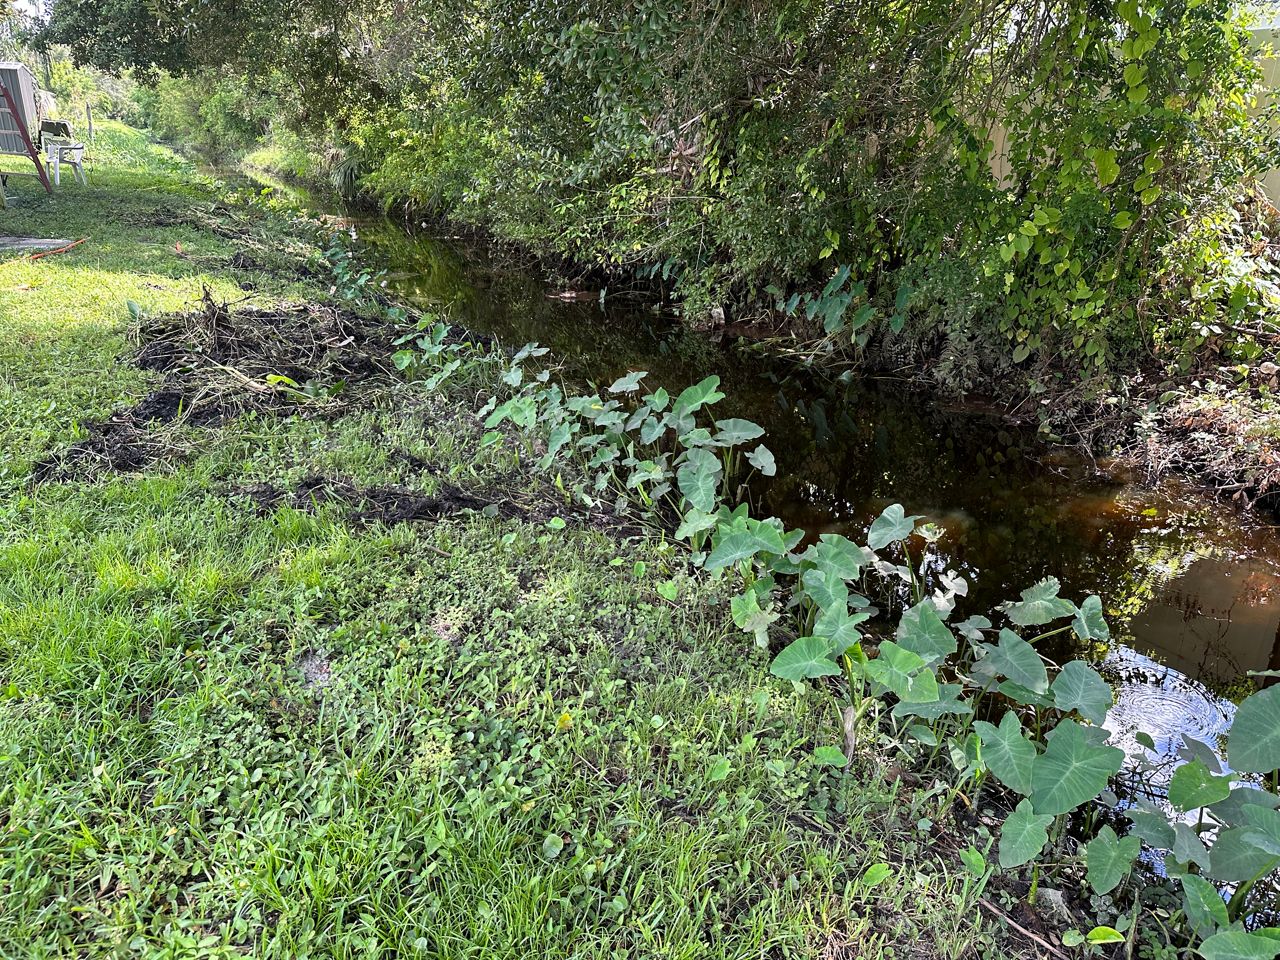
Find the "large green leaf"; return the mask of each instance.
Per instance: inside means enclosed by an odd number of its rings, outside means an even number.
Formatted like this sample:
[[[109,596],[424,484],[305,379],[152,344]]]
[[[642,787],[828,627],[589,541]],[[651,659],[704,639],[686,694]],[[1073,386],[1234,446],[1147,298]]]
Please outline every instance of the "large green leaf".
[[[1098,894],[1106,894],[1113,890],[1129,873],[1141,850],[1141,840],[1135,836],[1118,837],[1110,826],[1103,826],[1095,838],[1085,846],[1088,882]]]
[[[713,441],[716,445],[724,447],[734,446],[754,440],[764,435],[764,429],[754,422],[737,418],[715,421],[719,432],[714,436]]]
[[[1218,889],[1211,883],[1199,875],[1188,873],[1181,877],[1184,911],[1196,935],[1203,939],[1211,936],[1220,928],[1228,925],[1229,919],[1226,903]]]
[[[1066,720],[1059,723],[1050,734],[1046,751],[1037,757],[1033,765],[1031,800],[1037,813],[1051,815],[1063,814],[1098,796],[1106,787],[1110,777],[1119,771],[1125,756],[1122,750],[1093,741],[1082,726],[1074,721]]]
[[[924,659],[891,641],[886,641],[880,645],[878,656],[863,665],[863,669],[870,678],[890,690],[902,700],[917,703],[931,702],[938,699],[939,690],[935,675],[926,668]]]
[[[719,459],[713,452],[700,448],[693,448],[686,452],[684,460],[677,469],[677,485],[681,493],[692,507],[703,512],[709,512],[715,509],[722,467]]]
[[[722,535],[718,535],[713,549],[705,564],[710,572],[739,562],[763,552],[780,555],[786,552],[786,543],[781,533],[772,525],[749,520],[741,525],[736,523]]]
[[[682,391],[673,405],[673,411],[678,411],[682,413],[691,413],[706,405],[713,404],[724,398],[724,394],[718,391],[720,380],[718,376],[712,375]]]
[[[872,524],[868,533],[868,546],[873,550],[879,550],[886,546],[906,539],[914,530],[917,521],[924,518],[920,516],[906,516],[902,504],[891,504]]]
[[[1079,639],[1087,641],[1107,641],[1110,637],[1110,631],[1105,619],[1101,599],[1095,595],[1090,595],[1079,608],[1072,623],[1072,628]]]
[[[830,659],[828,642],[822,638],[812,637],[802,637],[792,642],[776,656],[770,667],[770,673],[785,680],[799,681],[824,676],[840,675],[840,668]]]
[[[695,509],[690,509],[683,518],[681,523],[677,529],[675,535],[679,540],[690,539],[697,534],[715,527],[718,522],[715,515]]]
[[[1196,949],[1206,960],[1273,960],[1280,952],[1280,940],[1243,931],[1223,931],[1212,936],[1206,940]]]
[[[1171,853],[1174,860],[1180,863],[1193,863],[1206,871],[1210,865],[1210,857],[1208,849],[1197,833],[1188,823],[1176,822],[1172,824],[1174,835],[1174,841],[1171,848]]]
[[[851,646],[861,641],[862,635],[857,629],[858,625],[871,618],[872,614],[868,612],[849,613],[847,604],[826,609],[818,618],[814,626],[813,634],[827,639],[830,643],[830,648],[833,653],[844,653]]]
[[[1064,711],[1076,711],[1096,725],[1103,724],[1114,699],[1111,686],[1094,670],[1080,661],[1070,661],[1060,672],[1052,684],[1055,706]]]
[[[1016,703],[1046,709],[1054,706],[1052,698],[1046,694],[1041,694],[1008,680],[1000,682],[998,689],[1001,693]]]
[[[661,387],[653,393],[643,398],[646,403],[654,412],[662,412],[670,401],[670,397],[666,389]]]
[[[967,715],[972,713],[972,707],[959,698],[963,689],[960,684],[944,684],[938,684],[938,699],[920,703],[905,701],[899,703],[892,709],[892,716],[899,719],[910,717],[917,717],[931,722],[945,715]]]
[[[1038,693],[1045,693],[1049,687],[1047,672],[1043,661],[1033,646],[1008,629],[1001,629],[997,645],[985,644],[987,653],[982,662],[986,668],[1013,681],[1021,686]]]
[[[629,393],[637,391],[640,385],[640,381],[647,375],[647,371],[634,371],[617,380],[608,388],[610,393]]]
[[[975,722],[974,727],[982,742],[982,757],[993,774],[1005,785],[1023,795],[1030,794],[1032,769],[1037,753],[1035,745],[1023,735],[1022,727],[1013,710],[1007,710],[998,727],[986,721]]]
[[[648,445],[655,443],[662,435],[666,429],[665,423],[661,420],[650,415],[641,423],[639,437],[641,444]]]
[[[1047,829],[1053,820],[1053,816],[1034,813],[1030,801],[1023,799],[1004,823],[1001,830],[998,852],[999,861],[1002,868],[1008,869],[1026,864],[1039,855],[1048,841]]]
[[[959,642],[939,617],[932,603],[927,599],[905,611],[896,630],[896,640],[903,647],[919,655],[931,665],[942,661],[957,651]]]
[[[1273,855],[1280,855],[1280,812],[1260,806],[1250,806],[1244,810],[1244,818],[1246,822],[1246,838],[1259,849]]]
[[[1175,838],[1172,826],[1165,813],[1151,810],[1131,809],[1124,812],[1132,824],[1132,834],[1140,838],[1157,849],[1169,849],[1173,846]]]
[[[1202,761],[1197,759],[1178,767],[1171,779],[1168,790],[1168,801],[1176,808],[1182,811],[1192,810],[1225,800],[1231,792],[1231,779],[1227,777],[1217,777],[1212,774]]]
[[[824,611],[835,607],[846,608],[849,595],[848,585],[838,571],[827,567],[818,567],[805,571],[801,578],[805,594],[810,598]]]
[[[1020,626],[1039,626],[1076,613],[1076,606],[1069,601],[1059,597],[1060,583],[1056,578],[1050,577],[1021,592],[1020,601],[1007,604],[1005,611],[1011,621]]]
[[[777,467],[773,452],[762,443],[747,455],[748,463],[766,477],[772,477],[776,475]]]
[[[1210,808],[1216,818],[1228,825],[1240,825],[1248,822],[1243,815],[1249,806],[1259,805],[1269,809],[1280,807],[1280,795],[1252,786],[1239,786],[1234,788],[1226,799],[1214,804]]]
[[[1255,829],[1250,826],[1232,828],[1220,831],[1215,838],[1210,854],[1207,875],[1213,879],[1226,882],[1243,882],[1280,867],[1280,857],[1269,853],[1256,845],[1251,836]]]
[[[1227,744],[1227,759],[1234,771],[1268,773],[1280,768],[1280,685],[1269,687],[1248,697],[1240,704],[1233,721]]]
[[[832,570],[847,581],[855,580],[860,576],[865,565],[872,559],[861,546],[841,535],[822,534],[818,543],[811,548],[811,557],[819,567]]]

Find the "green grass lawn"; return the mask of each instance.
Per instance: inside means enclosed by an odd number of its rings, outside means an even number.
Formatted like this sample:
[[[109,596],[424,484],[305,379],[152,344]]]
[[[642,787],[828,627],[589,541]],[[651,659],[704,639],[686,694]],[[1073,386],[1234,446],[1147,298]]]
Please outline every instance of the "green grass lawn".
[[[434,523],[352,524],[340,504],[261,506],[245,490],[290,488],[315,476],[436,493],[447,485],[531,499],[538,481],[521,473],[511,453],[478,446],[483,383],[432,395],[395,381],[367,385],[336,415],[313,416],[308,406],[237,417],[218,426],[156,426],[167,453],[142,470],[34,483],[33,463],[85,436],[90,424],[147,395],[157,377],[134,368],[132,301],[149,316],[185,309],[208,287],[216,299],[273,302],[327,296],[328,285],[294,270],[310,234],[259,208],[220,202],[217,185],[134,131],[102,124],[88,190],[68,183],[50,199],[31,181],[11,182],[19,197],[0,221],[4,233],[89,240],[65,255],[0,262],[0,957],[513,957],[951,957],[1001,951],[982,922],[971,880],[916,822],[921,816],[889,764],[837,771],[811,760],[813,745],[839,739],[830,701],[769,677],[766,658],[727,621],[724,589],[692,576],[662,540],[628,541],[598,527],[464,513]],[[654,585],[675,575],[682,587],[675,604],[659,598]],[[874,864],[890,864],[889,878],[872,887],[861,879]],[[235,265],[250,243],[257,267]]]

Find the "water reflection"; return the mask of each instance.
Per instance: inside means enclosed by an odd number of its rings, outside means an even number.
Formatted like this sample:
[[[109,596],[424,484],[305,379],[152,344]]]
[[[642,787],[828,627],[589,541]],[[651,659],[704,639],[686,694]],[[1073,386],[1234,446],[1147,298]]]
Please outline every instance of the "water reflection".
[[[1140,732],[1152,737],[1155,754],[1164,757],[1172,756],[1185,746],[1187,736],[1206,745],[1226,770],[1224,743],[1235,713],[1235,704],[1214,694],[1208,687],[1175,668],[1125,646],[1115,646],[1106,657],[1100,668],[1117,689],[1117,701],[1106,721],[1111,743],[1122,748],[1132,761],[1147,756],[1147,750],[1136,738]],[[1145,772],[1141,789],[1132,788],[1128,794],[1158,800],[1164,796],[1175,765],[1164,764]]]
[[[1246,671],[1280,669],[1280,539],[1274,529],[1241,521],[1234,511],[1169,482],[1156,490],[1098,470],[1093,463],[1045,450],[1032,433],[1010,428],[997,417],[949,408],[891,382],[865,378],[834,384],[751,351],[685,330],[653,310],[612,297],[561,298],[532,272],[489,260],[489,251],[407,234],[383,221],[362,223],[359,233],[388,266],[390,287],[423,308],[447,306],[460,323],[513,344],[536,340],[552,348],[569,378],[603,385],[631,370],[650,370],[646,386],[676,388],[715,372],[723,381],[722,415],[751,418],[765,427],[779,465],[778,478],[753,488],[756,506],[810,532],[861,533],[885,505],[896,501],[946,528],[945,559],[973,583],[960,614],[985,611],[1050,573],[1062,579],[1066,596],[1102,595],[1116,635],[1109,649],[1092,651],[1119,688],[1111,725],[1117,740],[1132,747],[1136,730],[1148,732],[1169,756],[1185,734],[1212,744],[1228,727],[1236,699],[1253,686]]]

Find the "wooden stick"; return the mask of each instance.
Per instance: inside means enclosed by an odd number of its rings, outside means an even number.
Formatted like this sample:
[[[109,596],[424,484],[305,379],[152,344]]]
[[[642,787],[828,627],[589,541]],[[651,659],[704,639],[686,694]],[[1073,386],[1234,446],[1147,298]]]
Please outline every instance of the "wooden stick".
[[[37,252],[30,255],[28,259],[35,260],[45,257],[66,252],[79,245],[87,241],[87,237],[72,242],[64,246],[55,249]]]
[[[1067,954],[1037,934],[1020,925],[1002,910],[984,898],[979,898],[979,904],[1016,931],[1045,949],[1060,960],[1072,960]]]

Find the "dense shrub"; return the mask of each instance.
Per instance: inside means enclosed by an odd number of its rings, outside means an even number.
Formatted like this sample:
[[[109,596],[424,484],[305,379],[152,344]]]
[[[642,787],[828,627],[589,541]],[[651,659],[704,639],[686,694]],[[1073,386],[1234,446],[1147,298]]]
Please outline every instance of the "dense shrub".
[[[221,160],[239,153],[258,143],[267,131],[275,109],[275,98],[246,79],[234,76],[218,77],[203,75],[197,78],[180,78],[166,75],[140,90],[136,98],[143,123],[161,138],[178,146],[196,151],[213,160]]]

